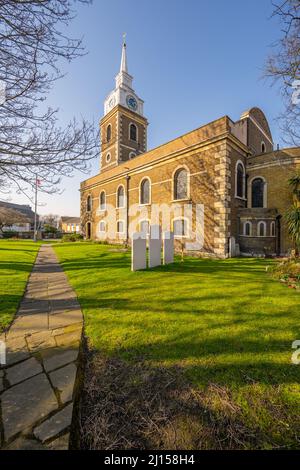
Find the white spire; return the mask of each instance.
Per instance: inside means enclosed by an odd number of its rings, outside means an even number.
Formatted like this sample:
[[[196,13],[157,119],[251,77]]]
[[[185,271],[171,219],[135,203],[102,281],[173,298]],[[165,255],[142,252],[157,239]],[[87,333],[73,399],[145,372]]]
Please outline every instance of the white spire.
[[[127,62],[126,44],[126,33],[124,33],[123,36],[122,54],[121,60],[120,71],[121,73],[124,72],[128,73]]]

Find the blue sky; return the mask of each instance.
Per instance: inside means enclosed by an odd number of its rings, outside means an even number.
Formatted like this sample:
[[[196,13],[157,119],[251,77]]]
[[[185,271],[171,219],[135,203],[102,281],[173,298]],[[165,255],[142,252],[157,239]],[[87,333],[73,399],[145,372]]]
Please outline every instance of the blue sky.
[[[148,138],[148,149],[152,148],[226,114],[236,121],[243,111],[253,106],[261,107],[269,119],[275,143],[281,143],[280,134],[275,120],[281,109],[282,104],[278,90],[262,77],[264,64],[273,44],[281,35],[277,18],[271,18],[273,7],[270,0],[209,0],[94,0],[92,6],[78,6],[78,15],[68,30],[69,35],[83,37],[88,54],[70,64],[62,64],[62,69],[67,75],[57,83],[48,98],[48,105],[60,108],[60,118],[62,124],[73,118],[83,116],[98,123],[103,113],[103,100],[114,87],[114,78],[119,68],[123,32],[127,32],[127,46],[129,71],[134,77],[134,87],[139,96],[145,100],[144,112],[149,121]],[[51,196],[41,194],[39,213],[56,213],[62,215],[79,215],[79,183],[87,176],[76,173],[73,178],[65,178],[62,183],[63,194]],[[99,159],[93,163],[89,176],[99,172]],[[15,202],[23,201],[23,197],[11,195]]]

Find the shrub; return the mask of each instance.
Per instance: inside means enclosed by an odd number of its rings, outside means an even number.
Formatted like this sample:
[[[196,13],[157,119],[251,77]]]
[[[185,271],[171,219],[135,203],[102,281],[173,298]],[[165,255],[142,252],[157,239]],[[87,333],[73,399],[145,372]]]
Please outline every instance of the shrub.
[[[83,240],[83,236],[80,234],[73,233],[71,234],[67,234],[63,235],[62,240],[62,242],[74,242]]]
[[[300,258],[291,258],[276,264],[271,270],[272,276],[277,279],[290,285],[298,285],[300,282]]]
[[[18,238],[18,232],[14,231],[4,231],[3,233],[2,231],[3,238],[7,239],[14,238]]]

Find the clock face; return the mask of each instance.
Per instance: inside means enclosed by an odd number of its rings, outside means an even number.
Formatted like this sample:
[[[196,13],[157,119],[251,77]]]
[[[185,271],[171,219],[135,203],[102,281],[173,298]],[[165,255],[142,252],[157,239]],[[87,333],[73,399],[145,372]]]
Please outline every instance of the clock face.
[[[134,96],[130,95],[128,95],[126,99],[127,105],[129,108],[135,111],[137,110],[138,105],[137,101]]]

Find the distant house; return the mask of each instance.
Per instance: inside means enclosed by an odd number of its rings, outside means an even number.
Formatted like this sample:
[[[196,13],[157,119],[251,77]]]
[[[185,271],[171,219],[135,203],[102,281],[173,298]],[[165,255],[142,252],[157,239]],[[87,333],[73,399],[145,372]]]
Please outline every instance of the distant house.
[[[15,221],[11,220],[9,225],[3,227],[3,231],[10,231],[17,232],[21,235],[23,233],[28,234],[34,230],[34,222],[35,214],[32,209],[29,205],[21,205],[13,203],[6,202],[4,201],[0,201],[0,208],[10,210],[10,214],[16,213],[16,215],[21,214],[23,215],[26,222],[19,222],[17,216]],[[40,221],[37,217],[37,223]]]
[[[63,216],[65,217],[61,217],[61,229],[63,233],[81,233],[81,230],[80,217],[71,217]]]

